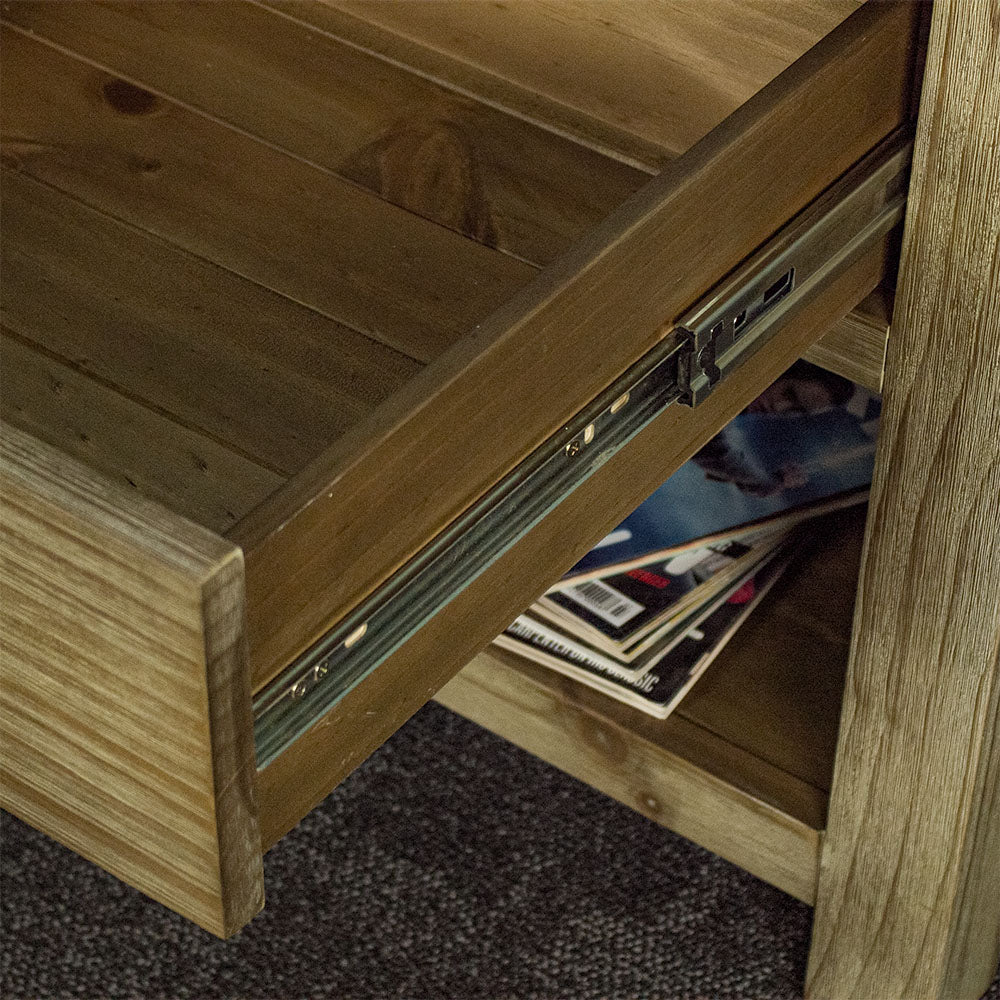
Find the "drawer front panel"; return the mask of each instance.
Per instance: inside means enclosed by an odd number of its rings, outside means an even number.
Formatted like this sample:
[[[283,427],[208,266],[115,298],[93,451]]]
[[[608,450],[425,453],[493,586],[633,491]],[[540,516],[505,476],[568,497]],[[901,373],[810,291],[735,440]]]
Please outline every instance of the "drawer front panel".
[[[5,808],[220,937],[233,933],[263,906],[263,881],[255,795],[244,635],[243,569],[239,551],[211,533],[105,483],[96,474],[19,431],[5,427],[0,447],[4,473],[0,540],[4,677],[0,704],[0,800]]]

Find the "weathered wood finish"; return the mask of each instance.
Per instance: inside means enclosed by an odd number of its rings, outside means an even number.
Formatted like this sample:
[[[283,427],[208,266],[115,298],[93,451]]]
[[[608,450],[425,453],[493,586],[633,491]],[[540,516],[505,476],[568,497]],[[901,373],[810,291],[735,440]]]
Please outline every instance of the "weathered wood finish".
[[[0,439],[3,466],[0,547],[2,574],[3,682],[0,697],[0,798],[4,807],[219,936],[234,933],[263,906],[262,866],[255,796],[248,675],[245,651],[242,559],[239,550],[217,536],[102,481],[88,469],[10,427]]]
[[[907,3],[864,7],[644,189],[579,246],[410,383],[368,423],[355,427],[231,534],[247,551],[251,657],[255,685],[263,684],[575,412],[657,342],[669,322],[862,155],[909,116],[918,9]],[[872,95],[859,108],[857,91]]]
[[[90,205],[313,309],[422,362],[434,358],[532,278],[536,268],[396,207],[372,192],[171,99],[137,87],[113,74],[5,25],[2,31],[3,162]]]
[[[513,619],[723,425],[787,368],[818,335],[877,285],[885,271],[885,247],[870,252],[826,287],[787,327],[694,411],[678,405],[669,408],[417,633],[271,764],[258,773],[263,843],[268,847],[278,840]]]
[[[480,654],[434,696],[440,703],[478,723],[662,825],[689,838],[809,904],[814,901],[820,846],[819,828],[794,814],[799,806],[808,814],[820,813],[824,796],[680,715],[662,722],[637,717],[635,712],[556,673],[493,648]],[[775,793],[785,809],[768,802],[756,790]]]
[[[78,380],[92,379],[177,426],[179,438],[189,430],[203,435],[216,452],[231,451],[230,463],[258,464],[262,488],[236,500],[223,530],[408,380],[421,366],[409,358],[257,284],[115,220],[24,175],[3,168],[2,310],[4,324],[54,359],[74,369]],[[170,471],[194,495],[202,487],[211,455],[196,449]],[[14,365],[0,375],[5,381],[18,378]]]
[[[155,500],[177,514],[213,531],[224,532],[241,516],[268,497],[284,479],[199,432],[134,399],[0,326],[0,418],[93,468],[122,490]]]
[[[995,972],[1000,944],[1000,570],[995,551],[1000,529],[1000,34],[1000,5],[994,0],[937,0],[934,9],[895,312],[888,354],[883,422],[873,488],[871,526],[865,552],[810,961],[808,994],[814,998],[972,998],[980,996]]]
[[[473,97],[476,101],[542,127],[546,131],[571,139],[575,144],[595,151],[649,174],[655,174],[672,157],[661,147],[640,138],[626,128],[621,128],[499,76],[482,67],[456,58],[455,54],[432,47],[398,33],[364,16],[357,16],[318,0],[305,5],[298,0],[253,0],[262,6],[308,24],[353,47],[408,70],[457,94]]]

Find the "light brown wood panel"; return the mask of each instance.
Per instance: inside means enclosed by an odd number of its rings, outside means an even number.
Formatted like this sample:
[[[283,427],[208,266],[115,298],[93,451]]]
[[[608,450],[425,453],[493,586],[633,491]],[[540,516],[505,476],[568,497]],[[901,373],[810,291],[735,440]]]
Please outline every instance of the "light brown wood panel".
[[[420,369],[416,362],[279,295],[87,207],[30,178],[3,169],[2,304],[4,323],[87,373],[103,379],[280,474],[294,473]]]
[[[810,997],[971,998],[981,996],[996,970],[1000,940],[1000,806],[997,784],[1000,755],[1000,567],[994,553],[1000,525],[1000,313],[1000,7],[995,0],[941,0],[934,5],[887,372],[884,410],[872,492],[872,519],[865,550],[808,977]]]
[[[255,795],[248,675],[245,651],[242,559],[239,550],[212,533],[111,485],[70,459],[8,426],[1,437],[3,518],[0,536],[4,676],[0,701],[0,800],[6,809],[216,934],[231,935],[263,905],[263,881]]]
[[[829,331],[807,351],[804,357],[813,363],[842,375],[878,393],[882,392],[886,347],[889,335],[894,291],[894,282],[877,289]]]
[[[150,93],[10,28],[2,30],[3,154],[6,163],[77,198],[300,302],[421,361],[428,361],[462,336],[535,274],[535,268],[406,212],[355,185],[170,100]]]
[[[807,553],[795,561],[729,643],[722,658],[699,681],[677,709],[682,716],[717,734],[722,740],[826,793],[830,786],[865,520],[865,507],[857,507],[807,527]]]
[[[305,23],[316,4],[297,2],[283,14],[250,3],[184,2],[6,3],[2,15],[27,30],[82,55],[136,83],[203,110],[273,144],[362,184],[399,206],[538,264],[550,262],[648,179],[648,175],[527,122],[470,99],[347,44]]]
[[[479,68],[625,132],[630,132],[675,156],[685,151],[857,8],[854,0],[641,0],[534,0],[527,2],[470,3],[465,0],[382,0],[326,0],[331,6]]]
[[[664,336],[665,326],[856,160],[908,117],[919,8],[904,4],[866,6],[679,161],[674,163],[571,253],[400,392],[373,420],[352,430],[232,534],[247,550],[248,594],[255,611],[249,626],[255,683],[263,683],[564,422]],[[873,96],[859,108],[856,96],[860,88]]]
[[[277,489],[284,478],[216,442],[100,382],[0,327],[0,417],[102,473],[121,490],[154,499],[176,513],[214,531],[223,532]]]
[[[484,726],[651,819],[691,839],[806,902],[813,903],[819,860],[820,831],[813,823],[824,807],[823,795],[681,717],[660,721],[638,713],[562,676],[493,648],[476,657],[434,697],[443,705]]]
[[[813,302],[789,319],[789,325],[693,411],[679,404],[671,406],[454,599],[274,761],[258,772],[263,843],[268,847],[292,827],[498,633],[734,415],[787,368],[824,329],[879,284],[885,268],[884,247],[865,256],[833,280]]]

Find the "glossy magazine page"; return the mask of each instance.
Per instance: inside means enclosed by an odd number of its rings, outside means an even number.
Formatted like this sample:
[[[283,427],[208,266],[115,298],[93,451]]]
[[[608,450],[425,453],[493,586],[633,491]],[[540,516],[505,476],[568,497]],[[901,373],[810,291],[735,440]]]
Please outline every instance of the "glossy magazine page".
[[[741,594],[753,590],[753,580],[762,574],[766,565],[776,559],[783,559],[795,542],[790,541],[784,545],[771,550],[739,577],[704,602],[696,605],[670,621],[626,655],[612,654],[568,632],[545,618],[528,614],[520,616],[506,631],[510,634],[537,644],[558,643],[560,655],[598,667],[630,681],[635,681],[654,669],[691,631],[699,628],[701,623],[728,601],[742,603]]]
[[[617,656],[635,648],[640,641],[728,587],[779,545],[786,533],[764,535],[751,542],[732,540],[691,549],[661,561],[598,579],[584,581],[541,598],[530,609],[570,632]]]
[[[649,672],[636,679],[629,679],[594,662],[567,656],[560,643],[549,638],[505,633],[495,640],[496,644],[549,667],[657,718],[666,718],[678,705],[697,680],[717,657],[748,616],[759,604],[787,566],[791,557],[787,553],[761,570],[755,579],[753,591],[745,601],[723,603]]]
[[[711,540],[746,536],[765,527],[776,530],[806,518],[866,500],[870,483],[881,404],[879,398],[845,379],[800,360],[726,426],[554,586],[551,591],[563,590],[569,585],[650,564]]]

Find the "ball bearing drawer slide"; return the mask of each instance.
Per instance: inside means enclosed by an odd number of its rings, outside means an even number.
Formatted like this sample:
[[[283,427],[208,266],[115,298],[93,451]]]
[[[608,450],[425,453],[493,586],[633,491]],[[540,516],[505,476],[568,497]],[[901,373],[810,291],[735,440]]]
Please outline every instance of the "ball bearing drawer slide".
[[[722,378],[736,369],[782,327],[785,317],[849,266],[868,247],[903,220],[913,142],[908,135],[889,138],[842,177],[676,322],[690,345],[680,371],[685,401],[694,406],[707,397]]]

